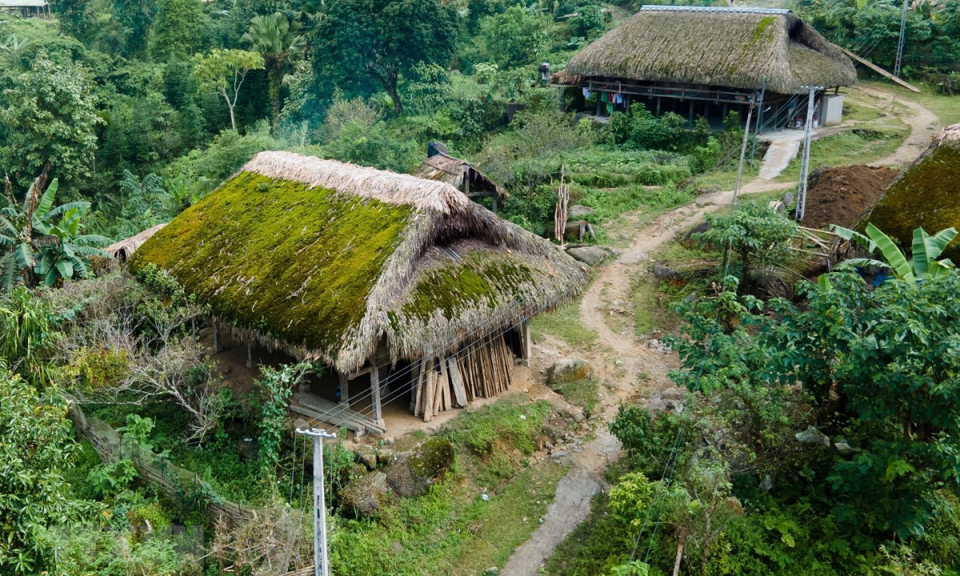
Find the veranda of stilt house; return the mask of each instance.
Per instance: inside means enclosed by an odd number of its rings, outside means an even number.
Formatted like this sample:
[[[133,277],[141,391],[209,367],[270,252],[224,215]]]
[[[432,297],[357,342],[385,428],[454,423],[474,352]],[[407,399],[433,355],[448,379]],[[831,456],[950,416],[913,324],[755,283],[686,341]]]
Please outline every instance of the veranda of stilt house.
[[[510,387],[514,363],[530,360],[529,319],[572,298],[587,282],[583,267],[549,242],[503,220],[447,183],[282,152],[261,152],[219,188],[147,238],[124,244],[128,267],[135,272],[152,265],[176,278],[186,291],[211,308],[210,343],[215,351],[242,362],[252,371],[259,362],[275,364],[299,360],[323,363],[323,375],[304,381],[291,397],[290,411],[313,424],[380,434],[387,432],[385,413],[402,410],[428,423],[440,413],[499,395]]]
[[[706,118],[712,127],[720,127],[730,111],[737,111],[742,122],[751,117],[751,130],[761,133],[795,127],[806,115],[810,86],[816,87],[814,118],[819,125],[840,124],[844,102],[839,88],[857,83],[853,63],[836,47],[787,9],[727,8],[646,5],[635,15],[579,52],[564,69],[552,76],[550,84],[562,90],[568,108],[604,122],[615,111],[627,112],[633,103],[641,103],[657,118],[668,112],[682,116],[691,128],[698,117]]]

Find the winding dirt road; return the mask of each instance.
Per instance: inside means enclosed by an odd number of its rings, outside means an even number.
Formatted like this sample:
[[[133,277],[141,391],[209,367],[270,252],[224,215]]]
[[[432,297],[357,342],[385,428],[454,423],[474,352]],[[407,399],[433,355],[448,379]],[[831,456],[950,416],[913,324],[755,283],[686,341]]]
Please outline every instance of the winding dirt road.
[[[698,197],[694,202],[667,212],[638,230],[631,244],[614,260],[600,270],[580,301],[580,316],[583,324],[597,334],[598,345],[589,350],[571,351],[590,362],[606,393],[601,395],[601,416],[595,424],[595,438],[563,460],[571,469],[558,485],[555,498],[541,524],[528,541],[516,549],[502,572],[501,576],[536,576],[544,562],[552,556],[556,548],[589,514],[591,498],[606,487],[603,477],[607,466],[619,456],[620,444],[606,429],[621,402],[636,400],[673,386],[667,374],[677,363],[676,356],[643,346],[633,334],[633,330],[617,331],[607,320],[617,312],[612,305],[630,301],[630,285],[643,271],[652,254],[677,234],[699,223],[706,213],[714,212],[733,203],[733,191],[722,191]],[[903,166],[916,159],[926,148],[932,137],[931,126],[937,122],[937,116],[919,104],[898,100],[907,110],[898,116],[911,128],[910,136],[892,154],[872,164]],[[758,178],[742,186],[741,194],[746,195],[794,188],[796,183],[773,183]],[[563,344],[549,341],[535,345],[535,354],[555,359],[570,351]],[[893,111],[894,94],[878,88],[861,88],[864,92],[881,99]],[[540,358],[541,365],[550,363]]]

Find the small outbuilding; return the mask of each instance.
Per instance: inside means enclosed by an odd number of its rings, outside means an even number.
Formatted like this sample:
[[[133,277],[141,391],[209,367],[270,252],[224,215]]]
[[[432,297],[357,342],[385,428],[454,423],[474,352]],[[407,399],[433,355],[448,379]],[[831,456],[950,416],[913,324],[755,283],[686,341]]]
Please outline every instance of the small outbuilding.
[[[815,119],[822,124],[839,123],[843,104],[838,88],[856,83],[857,77],[853,63],[835,46],[787,9],[693,7],[644,5],[639,12],[576,54],[564,69],[552,77],[551,84],[565,88],[577,108],[604,117],[617,110],[628,110],[631,104],[639,101],[658,116],[671,111],[692,121],[699,115],[717,123],[734,109],[744,120],[751,105],[760,133],[795,124],[805,114],[810,85],[817,87]]]
[[[446,147],[438,143],[432,143],[428,150],[428,157],[424,162],[414,173],[416,177],[448,183],[474,200],[485,197],[491,198],[492,211],[497,212],[498,205],[504,202],[508,197],[506,190],[474,167],[471,163],[447,154]]]
[[[430,180],[284,152],[262,152],[208,196],[153,234],[127,261],[133,272],[152,264],[176,278],[188,292],[210,306],[215,322],[246,342],[281,349],[301,360],[320,360],[338,375],[339,390],[322,390],[313,398],[300,397],[301,413],[338,425],[362,422],[372,431],[384,430],[381,405],[396,399],[427,420],[444,408],[462,407],[475,398],[494,396],[509,387],[514,357],[530,358],[529,321],[535,315],[567,301],[584,287],[587,275],[580,265],[552,244],[496,216],[445,181]],[[369,375],[369,389],[351,396],[350,381]],[[361,399],[370,410],[369,419],[351,410]]]

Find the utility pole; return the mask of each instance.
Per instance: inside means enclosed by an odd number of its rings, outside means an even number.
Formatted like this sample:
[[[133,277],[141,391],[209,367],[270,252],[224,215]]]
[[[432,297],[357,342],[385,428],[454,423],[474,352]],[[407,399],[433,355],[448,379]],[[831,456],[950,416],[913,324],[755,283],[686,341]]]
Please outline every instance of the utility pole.
[[[337,439],[336,433],[331,434],[324,431],[313,428],[306,430],[297,429],[295,433],[311,437],[313,442],[313,458],[314,498],[313,508],[314,524],[314,576],[330,576],[327,541],[325,499],[323,465],[323,440],[328,439]]]
[[[906,23],[908,11],[909,0],[904,0],[902,10],[902,16],[900,34],[894,70],[893,74],[896,78],[900,78],[901,72],[902,56],[905,43],[906,27]]]
[[[803,86],[809,91],[805,130],[803,155],[801,163],[801,167],[796,216],[797,222],[801,222],[804,217],[808,182],[810,154],[814,108],[815,99],[817,91],[822,90],[822,87],[812,86]]]

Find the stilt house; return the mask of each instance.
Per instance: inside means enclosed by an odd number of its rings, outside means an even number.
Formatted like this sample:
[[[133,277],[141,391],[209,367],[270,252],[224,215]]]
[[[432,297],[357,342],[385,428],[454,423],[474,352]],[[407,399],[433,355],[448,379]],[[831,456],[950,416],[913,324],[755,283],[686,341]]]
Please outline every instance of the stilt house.
[[[471,163],[447,154],[446,147],[436,143],[432,143],[428,150],[428,157],[420,167],[413,173],[417,177],[445,182],[459,190],[472,199],[487,197],[491,198],[492,211],[497,212],[498,206],[504,202],[508,196],[506,190],[474,167]]]
[[[428,421],[439,410],[464,406],[475,398],[495,396],[509,386],[514,357],[530,358],[529,321],[532,316],[566,301],[584,287],[587,275],[580,265],[552,244],[500,218],[446,183],[283,152],[262,152],[207,197],[182,213],[140,246],[127,262],[134,272],[152,264],[174,276],[188,292],[209,305],[216,322],[244,341],[281,349],[300,359],[321,361],[338,375],[339,399],[327,388],[310,397],[299,395],[301,413],[347,428],[360,423],[370,431],[383,431],[382,404],[398,400]],[[362,378],[370,387],[358,390],[350,381]],[[359,413],[358,401],[369,407],[369,418]]]
[[[24,18],[30,18],[51,19],[50,5],[45,0],[0,0],[0,13],[12,13],[17,14]]]
[[[657,116],[670,111],[693,121],[700,115],[717,124],[732,110],[738,111],[743,122],[751,106],[759,133],[793,126],[806,115],[809,87],[817,86],[814,119],[822,125],[840,122],[843,104],[838,88],[854,84],[857,78],[853,63],[839,49],[787,9],[689,7],[644,5],[640,11],[575,55],[564,69],[553,76],[551,84],[564,88],[578,109],[603,118],[616,110],[627,111],[632,103],[639,102]]]

